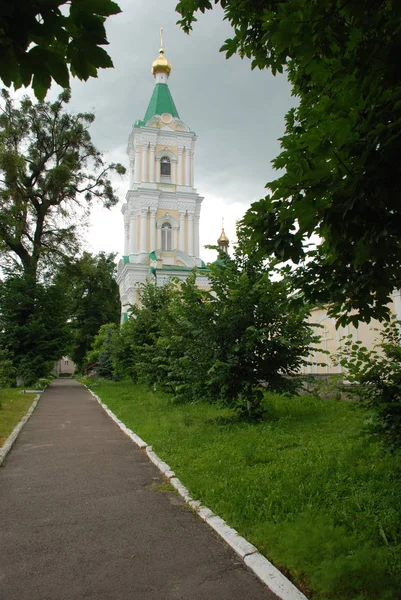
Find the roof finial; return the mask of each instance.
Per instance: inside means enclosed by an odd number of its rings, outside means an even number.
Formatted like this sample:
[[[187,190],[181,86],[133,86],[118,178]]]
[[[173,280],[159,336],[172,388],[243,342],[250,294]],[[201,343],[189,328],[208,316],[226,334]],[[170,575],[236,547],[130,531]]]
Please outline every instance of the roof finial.
[[[162,83],[166,83],[167,80],[171,72],[171,64],[164,55],[163,40],[163,26],[160,29],[160,46],[159,55],[157,59],[153,61],[152,68],[152,74],[155,76],[160,73],[165,75],[162,76],[164,77],[156,78],[156,82]]]
[[[224,230],[224,217],[222,217],[222,231],[217,241],[218,245],[219,248],[225,252],[228,253],[229,240]]]

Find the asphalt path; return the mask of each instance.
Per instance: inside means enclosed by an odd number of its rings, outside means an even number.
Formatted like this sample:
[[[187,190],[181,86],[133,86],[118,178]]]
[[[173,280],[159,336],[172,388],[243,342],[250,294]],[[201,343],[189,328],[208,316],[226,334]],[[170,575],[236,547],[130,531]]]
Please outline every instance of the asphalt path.
[[[277,600],[249,570],[235,554],[208,526],[189,510],[177,493],[163,491],[163,478],[147,457],[110,419],[86,389],[74,380],[59,380],[53,382],[43,394],[38,406],[22,431],[0,470],[0,600]]]

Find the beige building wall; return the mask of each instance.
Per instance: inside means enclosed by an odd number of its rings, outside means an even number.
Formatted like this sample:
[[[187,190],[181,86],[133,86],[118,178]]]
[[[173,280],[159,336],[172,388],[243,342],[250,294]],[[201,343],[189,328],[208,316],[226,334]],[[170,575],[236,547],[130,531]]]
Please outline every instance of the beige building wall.
[[[179,214],[178,210],[168,209],[169,210],[163,209],[158,209],[156,213],[156,222],[161,218],[167,215],[167,214],[172,217],[179,222],[180,217]]]
[[[164,150],[168,150],[169,151],[176,157],[177,157],[177,147],[175,146],[170,145],[156,144],[155,149],[155,155],[157,155],[160,151]]]
[[[302,374],[316,374],[320,375],[333,374],[341,374],[343,370],[341,366],[335,364],[334,356],[340,348],[342,339],[351,334],[354,341],[361,341],[364,346],[371,348],[379,342],[382,324],[376,320],[372,320],[370,324],[362,323],[357,327],[351,324],[344,327],[335,328],[335,319],[327,316],[327,311],[323,308],[317,308],[312,310],[309,318],[309,322],[317,325],[316,329],[316,333],[319,337],[320,341],[310,353],[308,360],[311,364],[302,368]],[[393,298],[389,308],[397,319],[401,320],[400,290],[393,292]],[[330,354],[325,354],[322,350],[326,351]]]
[[[55,375],[58,377],[62,375],[73,375],[75,371],[76,367],[75,363],[68,357],[63,357],[57,361],[55,367]]]

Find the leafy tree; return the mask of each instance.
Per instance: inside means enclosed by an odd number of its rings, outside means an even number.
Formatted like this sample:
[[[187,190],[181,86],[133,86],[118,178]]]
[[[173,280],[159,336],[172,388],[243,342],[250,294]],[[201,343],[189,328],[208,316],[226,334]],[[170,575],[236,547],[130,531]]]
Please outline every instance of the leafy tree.
[[[91,364],[96,363],[96,373],[101,377],[108,379],[112,379],[114,375],[113,359],[114,347],[114,334],[117,329],[117,325],[114,323],[108,323],[101,326],[98,333],[94,338],[91,349],[87,355],[87,364]]]
[[[131,339],[130,350],[133,360],[133,366],[130,371],[131,377],[136,381],[142,381],[151,384],[166,382],[167,374],[162,363],[162,354],[158,352],[158,345],[161,334],[161,328],[164,321],[166,312],[174,294],[173,285],[169,284],[160,287],[150,283],[141,288],[141,307],[133,306],[131,310],[130,320],[132,321],[131,328]]]
[[[81,370],[85,364],[91,364],[85,358],[101,326],[112,323],[118,324],[120,320],[120,303],[118,286],[115,279],[116,270],[115,255],[101,252],[95,256],[85,251],[81,258],[65,263],[58,272],[57,279],[63,281],[66,287],[66,301],[69,306],[69,315],[72,338],[70,351],[71,357]]]
[[[36,282],[39,266],[42,270],[51,263],[60,261],[60,257],[75,253],[79,242],[76,213],[80,214],[81,220],[88,211],[93,197],[99,200],[107,207],[113,206],[118,200],[109,178],[109,172],[125,173],[125,169],[119,164],[105,165],[101,154],[92,143],[88,129],[95,116],[89,113],[74,115],[68,114],[64,109],[69,100],[69,93],[64,92],[55,103],[34,103],[28,98],[23,99],[19,107],[15,107],[7,92],[3,91],[4,106],[0,119],[0,250]]]
[[[217,334],[215,310],[212,293],[199,289],[196,282],[196,273],[192,272],[184,282],[176,282],[176,287],[171,292],[166,309],[161,315],[159,328],[160,332],[156,342],[153,362],[157,376],[157,381],[166,391],[173,393],[176,401],[191,402],[209,398],[208,373],[216,358],[220,340]],[[220,395],[219,394],[213,398],[214,402]]]
[[[136,357],[134,354],[132,347],[132,343],[135,333],[135,327],[136,323],[134,319],[131,318],[121,324],[120,329],[115,336],[113,350],[113,357],[114,373],[117,378],[130,378],[135,382],[137,381],[136,364]]]
[[[0,15],[0,77],[8,88],[13,83],[16,88],[32,85],[37,99],[43,100],[53,80],[64,88],[69,88],[69,73],[83,80],[97,76],[98,69],[112,67],[112,59],[101,46],[108,45],[104,24],[107,17],[121,12],[119,6],[111,0],[28,0],[2,0],[2,9]]]
[[[0,290],[0,347],[10,353],[19,378],[26,386],[33,383],[41,377],[46,377],[54,366],[54,362],[68,350],[70,340],[70,329],[68,323],[68,305],[65,301],[65,290],[63,286],[52,283],[48,284],[32,282],[28,275],[18,276],[9,276],[2,284]]]
[[[238,409],[241,414],[253,418],[261,417],[264,387],[281,392],[295,389],[297,381],[294,377],[310,352],[310,344],[314,338],[304,312],[296,312],[290,309],[288,298],[288,284],[285,280],[273,282],[269,280],[269,272],[262,264],[257,268],[239,249],[234,259],[224,255],[211,267],[209,292],[197,288],[195,272],[184,282],[175,282],[167,287],[158,287],[150,283],[144,286],[141,298],[142,308],[134,307],[131,320],[123,327],[124,337],[119,347],[117,363],[124,373],[123,359],[129,375],[135,380],[158,385],[172,394],[177,401],[221,401]]]
[[[70,95],[64,92],[55,103],[34,103],[28,97],[22,100],[20,107],[15,107],[8,94],[3,91],[4,107],[0,120],[0,254],[3,264],[10,276],[3,291],[9,298],[9,309],[7,313],[7,346],[12,352],[18,368],[24,371],[19,374],[29,379],[31,375],[47,369],[48,361],[58,359],[65,344],[56,342],[58,336],[57,329],[66,318],[67,299],[58,298],[53,308],[50,302],[51,295],[61,288],[59,281],[56,287],[49,285],[56,266],[67,256],[73,256],[79,248],[80,239],[77,221],[82,221],[89,210],[92,198],[100,199],[107,207],[117,203],[117,198],[109,178],[109,171],[125,172],[121,165],[105,165],[101,154],[92,144],[88,128],[95,118],[90,114],[71,115],[63,111]],[[19,297],[13,308],[13,292]]]
[[[233,405],[242,413],[259,417],[264,386],[275,392],[296,391],[300,381],[296,376],[310,351],[310,344],[316,341],[311,328],[306,319],[306,310],[294,311],[289,300],[289,281],[284,279],[277,281],[271,280],[271,270],[267,265],[250,260],[240,246],[236,250],[234,259],[222,254],[223,265],[220,261],[211,266],[210,278],[213,295],[215,327],[218,339],[216,359],[208,373],[208,381],[211,393],[217,395],[226,402]]]
[[[13,364],[12,357],[8,350],[0,347],[0,388],[9,387],[13,386],[16,382],[16,370]],[[1,409],[1,402],[0,407]]]
[[[274,167],[283,171],[282,175],[267,185],[271,193],[251,206],[243,220],[243,234],[248,237],[250,247],[257,258],[274,255],[282,261],[293,261],[297,266],[294,287],[302,290],[304,297],[314,303],[333,303],[330,312],[341,322],[388,318],[388,304],[392,290],[401,285],[400,207],[399,203],[401,168],[398,158],[401,148],[401,66],[398,58],[401,50],[401,6],[399,2],[376,0],[358,0],[351,2],[328,0],[313,2],[306,0],[214,0],[224,8],[225,17],[234,27],[233,35],[221,48],[228,57],[235,53],[252,60],[252,68],[271,68],[273,75],[285,69],[299,104],[287,114],[281,154],[273,161]],[[204,11],[213,7],[211,0],[181,0],[176,7],[183,18],[179,21],[187,33],[191,28],[197,10]]]

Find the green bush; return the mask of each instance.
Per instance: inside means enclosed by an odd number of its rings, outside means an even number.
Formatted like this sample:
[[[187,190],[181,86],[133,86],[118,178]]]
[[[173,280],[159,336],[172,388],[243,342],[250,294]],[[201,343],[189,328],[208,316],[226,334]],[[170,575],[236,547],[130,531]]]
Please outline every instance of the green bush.
[[[118,328],[115,323],[109,323],[101,326],[98,333],[95,337],[90,349],[85,358],[85,366],[97,363],[96,364],[96,372],[99,377],[110,379],[114,377],[113,355],[114,351],[114,335]]]
[[[393,320],[385,324],[380,336],[380,341],[370,351],[359,341],[353,341],[352,336],[347,336],[342,349],[337,356],[338,362],[348,371],[348,379],[352,385],[350,389],[351,394],[366,403],[372,410],[374,415],[371,425],[371,429],[374,434],[380,436],[388,447],[394,450],[401,448],[401,321]]]
[[[195,270],[182,282],[176,281],[175,285],[159,286],[149,283],[141,288],[141,307],[133,307],[130,319],[110,341],[110,351],[104,354],[104,369],[100,369],[101,355],[90,354],[89,359],[98,360],[97,371],[100,376],[108,377],[113,364],[115,374],[122,378],[129,377],[135,382],[149,384],[172,394],[177,402],[197,402],[204,400],[213,403],[221,402],[236,409],[238,415],[244,419],[259,420],[264,413],[263,398],[265,389],[282,393],[295,390],[302,382],[295,377],[301,365],[305,364],[315,337],[304,308],[295,311],[289,304],[289,284],[287,280],[272,281],[270,265],[252,263],[238,248],[234,258],[224,256],[209,268],[210,291],[198,288]],[[102,329],[94,341],[100,341]]]
[[[38,386],[40,389],[44,389],[46,387],[52,382],[52,378],[42,378],[38,380]]]
[[[0,348],[0,388],[9,387],[15,385],[16,381],[16,370],[13,365],[11,354],[5,349]]]

